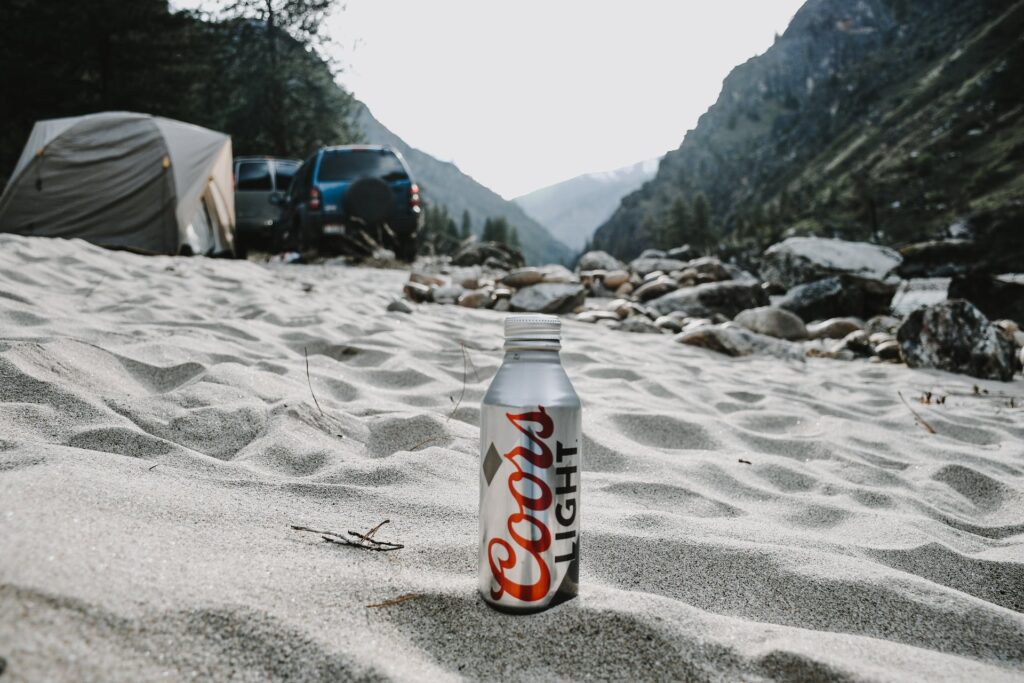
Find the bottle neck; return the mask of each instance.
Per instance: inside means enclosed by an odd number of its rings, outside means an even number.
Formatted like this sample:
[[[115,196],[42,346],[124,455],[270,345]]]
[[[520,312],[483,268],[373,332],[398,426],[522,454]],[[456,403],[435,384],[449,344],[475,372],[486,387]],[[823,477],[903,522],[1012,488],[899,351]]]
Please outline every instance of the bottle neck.
[[[504,346],[506,361],[556,362],[560,362],[559,358],[560,344],[559,340],[506,340]]]

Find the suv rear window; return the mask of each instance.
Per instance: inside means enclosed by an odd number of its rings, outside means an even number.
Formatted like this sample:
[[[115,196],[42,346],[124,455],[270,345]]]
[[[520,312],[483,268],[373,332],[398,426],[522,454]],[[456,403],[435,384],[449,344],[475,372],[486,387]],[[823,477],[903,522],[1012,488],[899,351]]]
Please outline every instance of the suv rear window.
[[[239,162],[236,184],[236,189],[240,191],[269,191],[273,190],[268,162],[264,161]]]
[[[284,161],[279,160],[275,164],[275,186],[277,191],[286,192],[289,188],[293,178],[300,165],[298,162]]]
[[[374,150],[339,150],[325,152],[321,160],[318,175],[319,181],[334,181],[351,180],[367,177],[374,177],[393,180],[409,177],[407,172],[393,152]]]

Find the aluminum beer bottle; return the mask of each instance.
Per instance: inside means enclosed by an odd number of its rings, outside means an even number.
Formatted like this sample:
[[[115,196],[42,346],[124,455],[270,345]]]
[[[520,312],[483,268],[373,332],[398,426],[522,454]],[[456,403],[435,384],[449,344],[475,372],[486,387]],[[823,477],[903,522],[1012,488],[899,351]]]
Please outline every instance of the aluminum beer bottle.
[[[582,457],[581,403],[559,359],[561,320],[550,315],[511,315],[505,319],[505,357],[483,400],[481,412],[478,587],[485,601],[499,610],[514,612],[538,612],[575,596],[578,591],[580,539],[580,504]]]

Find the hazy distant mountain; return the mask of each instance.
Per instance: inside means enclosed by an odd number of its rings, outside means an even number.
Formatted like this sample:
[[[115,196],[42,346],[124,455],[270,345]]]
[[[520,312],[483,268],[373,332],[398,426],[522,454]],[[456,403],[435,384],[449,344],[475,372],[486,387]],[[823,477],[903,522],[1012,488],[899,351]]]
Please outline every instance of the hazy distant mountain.
[[[521,207],[504,199],[459,170],[454,164],[441,161],[411,146],[374,118],[365,104],[359,103],[355,119],[367,143],[388,145],[400,151],[410,166],[426,200],[447,206],[450,215],[460,222],[463,210],[469,210],[474,231],[480,234],[486,218],[504,216],[512,226],[516,227],[525,257],[529,263],[562,263],[571,259],[573,252],[533,218],[527,215]]]
[[[548,228],[555,237],[576,251],[581,250],[598,226],[610,217],[625,195],[639,188],[656,174],[659,159],[652,159],[606,172],[585,174],[529,193],[513,200],[532,217]]]

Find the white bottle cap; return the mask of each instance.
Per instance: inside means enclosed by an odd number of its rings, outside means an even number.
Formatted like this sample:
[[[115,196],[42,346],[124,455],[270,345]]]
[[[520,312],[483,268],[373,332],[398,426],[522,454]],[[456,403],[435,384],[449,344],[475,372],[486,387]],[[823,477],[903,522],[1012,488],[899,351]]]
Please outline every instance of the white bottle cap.
[[[560,335],[561,321],[557,316],[540,314],[525,314],[521,315],[511,315],[505,318],[504,327],[506,341],[559,341]]]

